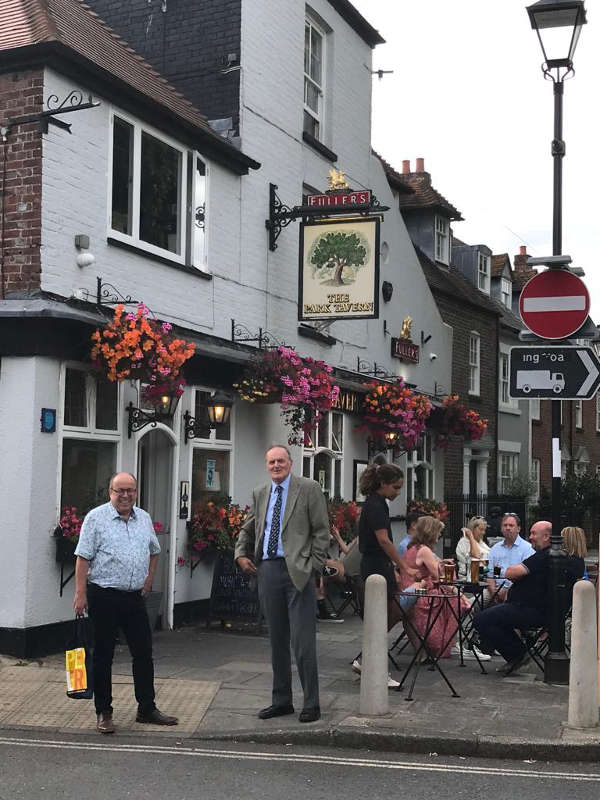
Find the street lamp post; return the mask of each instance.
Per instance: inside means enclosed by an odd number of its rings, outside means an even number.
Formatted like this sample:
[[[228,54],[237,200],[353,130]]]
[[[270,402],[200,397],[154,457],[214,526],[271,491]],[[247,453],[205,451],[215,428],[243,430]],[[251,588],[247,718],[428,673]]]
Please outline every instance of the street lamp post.
[[[565,144],[562,138],[564,80],[574,75],[573,58],[582,25],[586,23],[586,15],[583,0],[540,0],[527,8],[531,24],[538,36],[544,57],[542,68],[544,77],[553,81],[554,109],[554,136],[551,149],[554,169],[553,192],[553,255],[562,255],[562,159],[565,154]],[[564,609],[564,581],[561,564],[564,553],[562,549],[561,493],[560,400],[552,400],[552,531],[550,557],[551,603],[550,648],[545,664],[545,682],[567,684],[569,676],[569,659],[565,652]]]

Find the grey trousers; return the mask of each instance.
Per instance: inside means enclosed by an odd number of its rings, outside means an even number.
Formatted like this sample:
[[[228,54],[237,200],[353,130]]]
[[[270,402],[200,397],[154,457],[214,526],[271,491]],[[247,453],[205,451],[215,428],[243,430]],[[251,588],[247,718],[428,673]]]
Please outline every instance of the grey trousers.
[[[276,706],[292,705],[292,683],[290,641],[293,650],[304,695],[303,709],[319,708],[319,696],[316,642],[316,594],[314,581],[310,579],[302,591],[298,591],[291,580],[284,559],[262,561],[258,568],[258,589],[261,606],[268,625],[270,639],[273,675],[272,704]]]

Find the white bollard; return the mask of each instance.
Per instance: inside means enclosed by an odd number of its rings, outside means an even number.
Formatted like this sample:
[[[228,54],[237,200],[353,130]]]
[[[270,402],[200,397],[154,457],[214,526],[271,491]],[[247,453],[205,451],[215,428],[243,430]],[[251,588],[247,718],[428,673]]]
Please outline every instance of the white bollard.
[[[582,580],[575,584],[573,591],[571,648],[569,691],[568,726],[575,728],[592,728],[598,726],[599,719],[598,702],[597,645],[596,599],[594,586],[590,581]]]
[[[388,679],[387,594],[387,582],[382,575],[372,575],[367,578],[365,589],[361,682],[360,701],[360,714],[375,716],[387,714],[389,708],[387,683]]]

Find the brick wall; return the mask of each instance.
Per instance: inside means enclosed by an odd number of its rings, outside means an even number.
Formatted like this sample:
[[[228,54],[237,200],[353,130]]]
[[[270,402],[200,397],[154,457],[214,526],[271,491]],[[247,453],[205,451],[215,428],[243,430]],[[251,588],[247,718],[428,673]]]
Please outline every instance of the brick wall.
[[[156,0],[89,0],[87,4],[159,72],[210,119],[233,118],[236,133],[239,120],[239,71],[222,72],[228,65],[227,56],[234,53],[239,58],[232,64],[239,65],[241,0]]]
[[[563,457],[568,450],[571,459],[567,466],[568,471],[573,470],[576,456],[579,448],[585,447],[589,456],[588,471],[595,473],[597,467],[600,463],[600,433],[596,429],[596,399],[584,400],[582,407],[583,425],[581,429],[575,426],[575,401],[563,401],[563,423],[561,429],[561,445]],[[540,459],[540,487],[551,491],[552,475],[551,448],[551,401],[545,400],[540,402],[540,421],[532,421],[532,458]]]
[[[42,138],[38,131],[38,123],[13,125],[0,143],[0,188],[1,218],[0,225],[2,274],[0,278],[0,297],[6,297],[16,292],[28,292],[40,288],[41,191]],[[43,78],[42,71],[32,71],[0,74],[0,127],[6,127],[9,120],[42,111]]]
[[[466,309],[460,298],[454,299],[434,291],[434,295],[444,321],[453,328],[452,383],[452,393],[458,394],[464,404],[488,420],[487,436],[494,444],[488,463],[488,493],[495,493],[497,482],[497,454],[495,445],[497,438],[497,393],[498,379],[497,374],[498,328],[497,318],[493,315],[470,307]],[[463,493],[463,448],[461,443],[452,442],[446,452],[445,483],[445,493]],[[477,330],[481,337],[480,348],[480,396],[476,397],[468,395],[469,383],[469,338],[471,330]]]

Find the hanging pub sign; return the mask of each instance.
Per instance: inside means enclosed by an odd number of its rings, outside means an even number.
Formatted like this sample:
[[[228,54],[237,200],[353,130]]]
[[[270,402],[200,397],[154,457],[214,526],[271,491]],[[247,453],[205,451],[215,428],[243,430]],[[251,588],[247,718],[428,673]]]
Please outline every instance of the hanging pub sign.
[[[300,247],[298,320],[323,320],[379,318],[379,279],[380,217],[356,217],[351,218],[337,218],[301,223],[300,228]]]
[[[361,190],[359,191],[331,192],[322,194],[310,195],[306,196],[306,204],[311,207],[335,208],[346,207],[351,211],[353,206],[360,205],[367,205],[371,203],[371,190]]]
[[[392,337],[391,342],[391,356],[407,362],[418,363],[419,359],[420,347],[412,342],[411,333],[412,318],[408,315],[403,321],[399,338]]]

